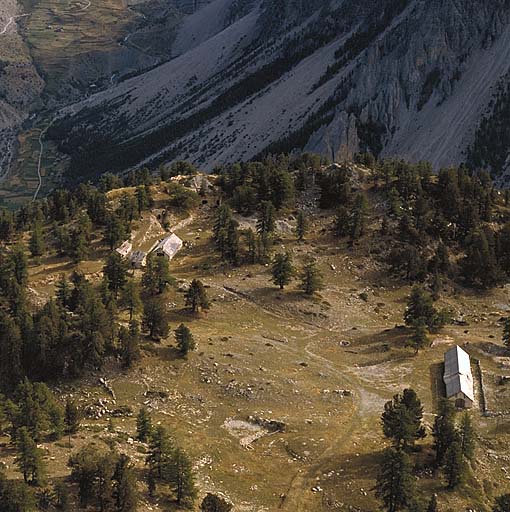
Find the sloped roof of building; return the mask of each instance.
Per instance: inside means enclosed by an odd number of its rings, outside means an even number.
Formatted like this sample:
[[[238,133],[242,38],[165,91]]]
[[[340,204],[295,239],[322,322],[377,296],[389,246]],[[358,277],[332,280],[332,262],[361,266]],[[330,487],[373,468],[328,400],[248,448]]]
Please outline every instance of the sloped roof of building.
[[[129,240],[124,242],[123,243],[119,248],[116,249],[117,254],[118,252],[122,257],[127,257],[132,250],[132,245],[130,241]]]
[[[143,263],[147,255],[145,252],[138,250],[131,252],[130,259],[131,263]]]
[[[160,241],[157,245],[154,250],[156,252],[161,252],[165,254],[171,260],[175,255],[183,246],[183,242],[176,234],[171,234],[171,235]]]
[[[446,393],[448,398],[456,395],[461,392],[472,401],[474,401],[474,396],[473,381],[469,354],[457,345],[446,352],[444,357],[445,371],[443,379],[446,385]]]

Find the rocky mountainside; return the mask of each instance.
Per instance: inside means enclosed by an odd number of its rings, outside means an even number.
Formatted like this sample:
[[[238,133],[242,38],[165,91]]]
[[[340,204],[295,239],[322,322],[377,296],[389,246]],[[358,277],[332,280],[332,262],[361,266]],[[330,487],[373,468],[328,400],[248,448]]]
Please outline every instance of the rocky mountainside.
[[[303,149],[318,152],[338,160],[352,157],[355,152],[369,150],[378,155],[430,160],[435,168],[468,160],[475,164],[492,166],[495,173],[504,173],[509,145],[505,140],[498,145],[499,158],[490,160],[491,148],[483,119],[490,118],[506,87],[510,63],[510,1],[504,0],[249,0],[213,0],[205,5],[191,5],[193,14],[184,18],[171,45],[172,59],[143,74],[122,81],[64,111],[49,133],[63,152],[70,154],[72,175],[80,177],[109,170],[120,171],[144,165],[156,165],[176,159],[187,159],[209,170],[219,164],[240,159],[249,159],[262,153]]]

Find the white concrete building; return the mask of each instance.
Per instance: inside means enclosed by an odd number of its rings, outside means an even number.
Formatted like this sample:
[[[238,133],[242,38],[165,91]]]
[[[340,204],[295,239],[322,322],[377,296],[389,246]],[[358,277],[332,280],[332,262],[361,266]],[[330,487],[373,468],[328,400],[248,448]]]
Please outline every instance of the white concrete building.
[[[154,249],[154,252],[159,255],[165,255],[170,261],[180,251],[183,245],[183,241],[175,234],[171,234],[171,235],[165,238],[158,243]]]
[[[131,253],[133,247],[130,241],[125,241],[120,247],[116,249],[116,252],[120,254],[123,258],[127,258],[130,253]]]
[[[471,368],[470,355],[458,346],[455,346],[445,353],[444,360],[445,370],[443,379],[446,386],[446,395],[448,399],[455,402],[456,407],[467,408],[471,408],[474,403],[474,390],[472,373]]]

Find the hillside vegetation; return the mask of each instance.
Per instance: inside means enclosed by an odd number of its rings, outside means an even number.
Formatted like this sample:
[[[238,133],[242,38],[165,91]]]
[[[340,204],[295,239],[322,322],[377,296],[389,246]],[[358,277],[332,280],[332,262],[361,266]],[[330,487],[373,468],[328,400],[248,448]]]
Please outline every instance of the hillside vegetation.
[[[0,214],[0,323],[1,447],[0,506],[4,510],[99,510],[106,511],[162,510],[415,511],[502,510],[508,495],[508,391],[510,327],[508,302],[510,214],[509,197],[495,189],[488,175],[454,167],[432,176],[430,166],[358,155],[356,163],[332,165],[314,154],[296,157],[281,156],[218,168],[214,175],[204,175],[185,161],[161,168],[157,177],[144,169],[121,178],[107,173],[97,183],[56,190],[44,199]],[[472,357],[476,404],[467,414],[453,409],[443,398],[442,365],[444,352],[456,343],[464,347]],[[134,249],[148,251],[171,231],[185,242],[173,260],[151,253],[143,269],[133,269],[115,249],[129,239]]]

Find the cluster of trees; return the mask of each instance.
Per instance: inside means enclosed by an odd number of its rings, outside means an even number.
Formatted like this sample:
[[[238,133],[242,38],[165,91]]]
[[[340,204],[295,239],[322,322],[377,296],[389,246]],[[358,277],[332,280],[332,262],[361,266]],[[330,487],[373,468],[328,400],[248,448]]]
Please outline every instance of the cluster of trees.
[[[45,440],[58,441],[65,433],[70,437],[78,432],[81,420],[81,411],[73,401],[67,400],[64,408],[57,400],[44,383],[33,383],[25,379],[7,399],[1,395],[0,406],[0,431],[8,433],[16,452],[15,464],[23,477],[23,481],[8,481],[0,471],[0,509],[15,512],[26,512],[34,510],[37,504],[44,510],[44,503],[58,505],[61,500],[61,493],[52,493],[40,486],[46,485],[46,470],[43,458],[43,451],[38,447],[38,443]],[[33,493],[33,488],[41,488],[37,493]]]
[[[177,446],[165,428],[161,426],[154,427],[149,413],[146,408],[141,408],[137,417],[137,437],[139,441],[148,443],[148,454],[146,458],[147,472],[147,483],[150,495],[155,495],[158,485],[162,485],[170,489],[178,505],[188,506],[192,505],[196,497],[196,491],[193,472],[191,463],[185,452]]]
[[[415,442],[426,437],[426,430],[423,424],[423,408],[419,399],[413,389],[405,389],[403,393],[395,395],[392,400],[386,403],[381,419],[384,436],[391,441],[392,446],[383,451],[376,487],[376,494],[381,500],[387,512],[395,512],[399,510],[423,510],[423,498],[419,495],[414,474],[414,466],[411,456],[416,449]],[[434,469],[442,469],[448,489],[453,490],[465,483],[470,471],[470,464],[473,460],[475,448],[475,432],[469,415],[465,412],[459,423],[455,417],[455,410],[450,401],[442,400],[439,407],[439,412],[435,419],[432,433],[434,440],[433,447],[435,452]],[[437,511],[437,504],[435,496],[431,496],[427,511]]]
[[[415,349],[416,353],[421,349],[425,348],[428,341],[427,332],[438,332],[446,323],[450,322],[450,312],[444,309],[439,311],[434,305],[433,296],[420,286],[414,286],[408,299],[404,317],[405,322],[413,331],[413,335],[408,341],[408,345]]]
[[[397,160],[386,160],[377,163],[373,170],[373,180],[386,194],[388,210],[382,225],[382,234],[391,238],[392,249],[389,256],[389,261],[393,269],[411,281],[422,281],[428,277],[438,280],[442,277],[462,278],[466,283],[473,286],[490,287],[498,283],[510,270],[507,260],[510,226],[505,218],[498,213],[498,194],[488,173],[480,172],[475,174],[462,167],[441,170],[437,178],[432,178],[432,167],[426,163],[412,164]],[[450,257],[453,250],[465,253],[458,266],[454,266]]]
[[[136,512],[139,498],[136,485],[137,480],[134,468],[129,456],[111,451],[106,453],[97,446],[90,444],[84,447],[70,457],[68,465],[71,469],[71,481],[78,483],[78,496],[80,505],[83,509],[92,506],[102,512]]]
[[[287,252],[285,253],[279,253],[274,256],[271,267],[272,282],[282,290],[293,280],[297,273],[296,269],[293,264],[291,253]],[[306,295],[311,296],[323,288],[323,281],[322,274],[316,262],[313,258],[309,258],[302,268],[300,275],[300,288]]]

